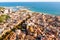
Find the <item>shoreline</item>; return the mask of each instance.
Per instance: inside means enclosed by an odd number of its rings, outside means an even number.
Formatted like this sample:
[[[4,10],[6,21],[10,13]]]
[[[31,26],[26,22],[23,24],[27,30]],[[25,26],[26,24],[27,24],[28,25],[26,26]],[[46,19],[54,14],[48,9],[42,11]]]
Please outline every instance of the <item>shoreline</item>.
[[[53,15],[49,13],[39,12],[28,9],[24,8],[27,10],[33,12],[42,14],[46,15],[57,16],[59,15]],[[22,10],[24,10],[23,8]]]
[[[31,8],[29,8],[22,6],[0,6],[1,7],[5,8],[14,9],[18,10],[19,8],[19,10],[22,9],[26,9],[32,12],[43,13],[41,14],[47,15],[58,16],[60,16],[60,15],[56,15],[49,13],[42,12],[31,10]]]

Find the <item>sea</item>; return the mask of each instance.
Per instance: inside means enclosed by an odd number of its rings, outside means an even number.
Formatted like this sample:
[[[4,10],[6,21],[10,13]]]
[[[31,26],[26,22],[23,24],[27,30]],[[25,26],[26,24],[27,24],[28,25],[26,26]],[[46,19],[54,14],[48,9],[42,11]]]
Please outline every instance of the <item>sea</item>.
[[[21,6],[26,8],[32,11],[39,12],[46,14],[57,15],[55,16],[60,16],[60,2],[0,2],[0,6],[5,7],[12,7]]]

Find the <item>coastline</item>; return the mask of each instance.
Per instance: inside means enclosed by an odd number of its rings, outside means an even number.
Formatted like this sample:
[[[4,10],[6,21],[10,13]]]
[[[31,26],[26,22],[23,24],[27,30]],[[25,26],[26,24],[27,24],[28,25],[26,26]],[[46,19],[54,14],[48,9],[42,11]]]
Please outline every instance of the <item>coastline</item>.
[[[54,15],[54,12],[53,14],[51,13],[47,13],[39,11],[35,11],[30,9],[32,8],[28,8],[23,6],[0,6],[1,7],[10,9],[17,10],[15,11],[22,9],[26,9],[32,12],[43,13],[41,14],[47,15],[58,16],[60,16],[60,15]]]
[[[38,2],[34,3],[36,2],[20,2],[22,3],[18,2],[9,2],[5,3],[7,2],[2,2],[0,5],[1,6],[3,7],[4,6],[8,7],[11,6],[23,6],[27,8],[31,8],[32,11],[40,12],[50,14],[57,15],[58,16],[59,15],[60,17],[60,3],[54,2],[47,2],[49,3],[45,2],[40,2],[42,3]],[[10,4],[10,5],[9,6],[9,4]],[[12,4],[13,5],[11,5],[11,4]],[[49,4],[49,5],[48,6],[48,4]],[[52,4],[52,5],[51,6],[51,4]]]

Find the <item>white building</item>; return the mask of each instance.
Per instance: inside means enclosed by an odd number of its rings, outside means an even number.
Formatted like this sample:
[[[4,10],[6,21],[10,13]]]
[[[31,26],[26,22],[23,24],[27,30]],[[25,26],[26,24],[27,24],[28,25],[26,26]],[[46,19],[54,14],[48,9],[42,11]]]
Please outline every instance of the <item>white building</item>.
[[[4,13],[8,13],[8,9],[6,9],[5,8]]]
[[[11,9],[6,9],[5,8],[4,13],[12,13],[13,10]]]

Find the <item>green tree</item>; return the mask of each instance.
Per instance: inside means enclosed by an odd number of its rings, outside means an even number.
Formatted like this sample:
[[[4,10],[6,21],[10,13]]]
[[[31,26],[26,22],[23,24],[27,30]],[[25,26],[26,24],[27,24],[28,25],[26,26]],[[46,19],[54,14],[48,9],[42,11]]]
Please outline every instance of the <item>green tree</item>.
[[[0,22],[4,22],[9,18],[11,17],[7,15],[1,15],[0,18]]]

